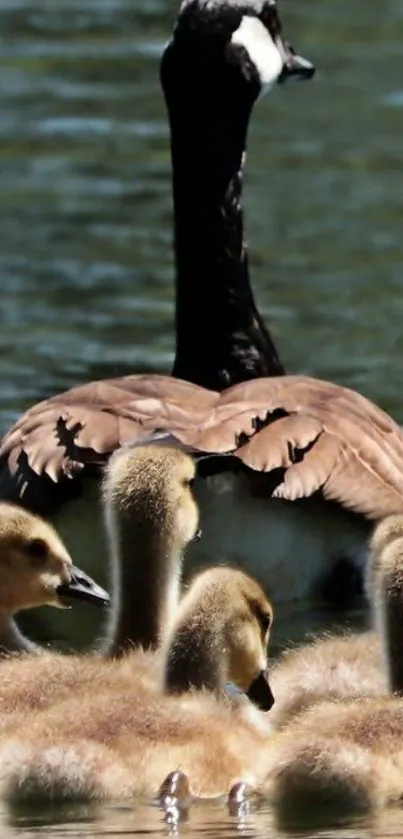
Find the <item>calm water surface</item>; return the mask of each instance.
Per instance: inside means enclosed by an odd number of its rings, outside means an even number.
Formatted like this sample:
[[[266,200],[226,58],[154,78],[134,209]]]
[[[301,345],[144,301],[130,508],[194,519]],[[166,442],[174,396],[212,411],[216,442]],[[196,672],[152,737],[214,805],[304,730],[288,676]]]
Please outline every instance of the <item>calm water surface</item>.
[[[171,820],[157,805],[138,802],[132,807],[118,805],[89,808],[77,805],[73,808],[50,809],[47,813],[30,812],[10,813],[0,812],[1,836],[5,839],[27,839],[37,836],[53,839],[75,839],[79,837],[147,837],[154,839],[177,837],[181,839],[233,839],[237,836],[247,839],[397,839],[402,833],[400,810],[392,810],[375,818],[371,823],[360,819],[348,825],[341,822],[325,828],[320,826],[300,830],[294,826],[278,824],[275,817],[266,806],[251,805],[249,811],[239,816],[230,815],[225,805],[220,802],[195,804],[179,821]]]
[[[172,216],[167,125],[158,79],[158,60],[178,6],[169,0],[97,0],[0,0],[0,162],[1,168],[0,223],[1,298],[0,303],[0,434],[32,402],[89,379],[144,370],[169,372],[173,356]],[[246,181],[247,222],[254,284],[262,310],[269,321],[288,370],[306,372],[360,389],[403,422],[403,398],[400,387],[403,362],[403,145],[403,6],[400,0],[372,4],[361,0],[287,0],[282,16],[297,49],[317,63],[319,72],[313,84],[278,89],[255,108]],[[242,821],[229,817],[225,805],[198,805],[178,827],[167,825],[159,808],[139,804],[133,809],[105,808],[38,814],[3,813],[0,836],[162,835],[267,837],[288,835],[266,808],[254,809]],[[361,824],[314,834],[333,837],[403,836],[403,816],[397,811],[375,825]],[[312,612],[292,619],[292,635],[327,621]]]

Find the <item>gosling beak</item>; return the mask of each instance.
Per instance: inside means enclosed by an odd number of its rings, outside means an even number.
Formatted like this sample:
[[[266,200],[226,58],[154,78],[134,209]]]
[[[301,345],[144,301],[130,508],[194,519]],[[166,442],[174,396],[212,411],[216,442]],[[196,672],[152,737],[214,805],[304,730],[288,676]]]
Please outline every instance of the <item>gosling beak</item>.
[[[202,537],[203,532],[201,528],[198,528],[193,537],[192,542],[199,542]]]
[[[252,682],[246,695],[261,711],[269,711],[272,707],[275,700],[269,683],[267,670],[262,670],[256,678]]]
[[[69,605],[70,600],[82,600],[102,607],[109,606],[110,602],[110,598],[107,592],[101,587],[89,576],[80,569],[73,565],[71,568],[71,578],[69,583],[62,584],[56,588],[57,594],[61,601],[67,605]]]
[[[276,39],[275,43],[283,61],[283,69],[278,79],[278,83],[283,83],[291,78],[299,80],[308,80],[312,78],[315,73],[315,68],[313,64],[295,53],[290,44],[279,35]]]

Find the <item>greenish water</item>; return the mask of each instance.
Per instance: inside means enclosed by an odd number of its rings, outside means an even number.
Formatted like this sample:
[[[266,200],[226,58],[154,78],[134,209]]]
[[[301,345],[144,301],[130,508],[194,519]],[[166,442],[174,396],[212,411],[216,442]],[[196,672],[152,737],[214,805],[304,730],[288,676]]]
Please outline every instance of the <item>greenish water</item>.
[[[142,370],[169,371],[173,356],[173,308],[170,170],[166,117],[158,80],[158,59],[178,7],[169,0],[0,0],[0,259],[1,281],[0,314],[0,434],[32,402],[90,379]],[[403,7],[400,0],[386,0],[381,4],[347,0],[287,0],[282,13],[288,35],[298,50],[318,65],[315,83],[278,89],[256,107],[251,132],[245,194],[253,279],[260,306],[269,321],[288,370],[306,372],[360,389],[403,422],[403,402],[400,391],[403,348],[402,128],[403,124]],[[113,808],[40,815],[4,814],[1,836],[60,835],[182,834],[192,836],[286,836],[263,806],[238,823],[221,804],[196,806],[178,828],[167,826],[159,809],[141,803],[132,810]],[[363,824],[316,835],[337,837],[402,835],[401,820],[393,813],[380,826]],[[297,620],[313,629],[327,620],[312,612]]]

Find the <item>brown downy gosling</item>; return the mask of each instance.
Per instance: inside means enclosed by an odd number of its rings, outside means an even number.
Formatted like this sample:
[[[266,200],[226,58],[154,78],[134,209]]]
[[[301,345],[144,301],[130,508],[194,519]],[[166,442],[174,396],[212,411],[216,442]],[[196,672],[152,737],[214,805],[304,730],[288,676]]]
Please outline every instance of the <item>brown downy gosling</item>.
[[[374,533],[372,563],[369,575],[377,614],[376,625],[381,634],[386,684],[390,694],[357,698],[352,701],[333,700],[316,704],[293,720],[275,740],[271,779],[272,795],[283,812],[290,808],[296,812],[316,807],[349,815],[373,810],[380,806],[403,800],[403,672],[402,657],[403,635],[403,517],[394,516],[392,520],[385,520]],[[368,670],[374,673],[374,693],[379,692],[379,673],[369,661]],[[366,675],[365,660],[360,660],[357,675]]]
[[[164,695],[121,687],[118,676],[109,686],[71,694],[69,699],[37,715],[32,715],[11,737],[3,739],[0,751],[0,790],[10,800],[31,798],[64,799],[122,799],[138,794],[154,795],[168,774],[179,765],[188,778],[192,795],[207,797],[225,794],[239,779],[254,785],[263,777],[266,759],[264,745],[267,741],[266,716],[249,702],[235,701],[224,692],[225,681],[234,681],[260,709],[270,710],[273,700],[267,677],[267,650],[273,608],[259,585],[240,570],[219,567],[206,570],[196,577],[183,599],[165,646]]]
[[[106,470],[103,488],[103,500],[107,530],[110,543],[114,596],[115,598],[106,641],[99,651],[84,655],[59,655],[55,653],[45,653],[39,661],[28,658],[4,662],[5,669],[0,685],[0,731],[4,731],[24,720],[28,710],[44,708],[80,689],[113,685],[118,673],[121,687],[126,678],[126,685],[161,690],[161,662],[157,648],[167,631],[175,613],[179,596],[179,585],[184,551],[188,542],[198,536],[199,515],[191,487],[195,474],[195,465],[190,457],[177,449],[161,445],[124,447],[111,458]]]
[[[192,458],[179,449],[162,443],[121,448],[111,457],[107,466],[103,483],[103,496],[104,512],[112,559],[112,588],[115,593],[115,602],[108,633],[107,652],[110,657],[122,656],[134,647],[155,650],[161,643],[178,608],[184,552],[188,544],[200,538],[199,511],[192,490],[197,468]]]
[[[381,521],[375,528],[370,545],[371,549],[366,584],[372,607],[374,630],[337,637],[320,638],[295,650],[286,651],[270,672],[270,679],[276,699],[276,705],[271,716],[274,728],[282,728],[295,714],[300,713],[316,702],[334,698],[346,699],[386,694],[390,690],[399,693],[403,693],[403,664],[401,653],[403,642],[403,627],[399,617],[403,610],[403,515],[394,515]],[[386,642],[388,651],[387,656],[381,654]]]
[[[279,809],[280,816],[292,812],[296,820],[310,812],[321,813],[331,817],[342,814],[346,819],[354,815],[375,812],[378,808],[403,801],[403,699],[399,697],[379,696],[346,701],[336,700],[319,703],[295,719],[273,738],[265,792]]]
[[[273,617],[272,606],[258,583],[240,570],[227,567],[215,567],[202,572],[193,579],[190,589],[181,601],[177,616],[166,643],[164,670],[164,689],[171,693],[180,693],[192,688],[221,692],[225,683],[232,682],[245,693],[261,710],[271,710],[274,700],[268,681],[267,666],[267,650]]]
[[[74,566],[65,546],[53,527],[42,519],[15,505],[0,501],[0,655],[16,652],[40,652],[41,648],[25,637],[18,628],[14,620],[14,615],[23,610],[46,605],[64,608],[76,598],[107,606],[109,599],[108,594],[82,571]],[[17,674],[21,660],[13,661]],[[39,664],[36,658],[34,668]]]

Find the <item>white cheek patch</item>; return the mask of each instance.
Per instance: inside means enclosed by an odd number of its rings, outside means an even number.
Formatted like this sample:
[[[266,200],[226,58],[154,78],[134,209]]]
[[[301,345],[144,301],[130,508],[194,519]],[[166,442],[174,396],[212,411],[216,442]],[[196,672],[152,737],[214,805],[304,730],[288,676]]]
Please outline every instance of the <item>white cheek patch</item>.
[[[231,43],[243,46],[248,53],[258,72],[261,81],[262,89],[270,89],[276,82],[283,68],[283,63],[281,55],[270,34],[264,25],[258,18],[246,15],[242,19],[241,23],[237,30],[232,34]]]

